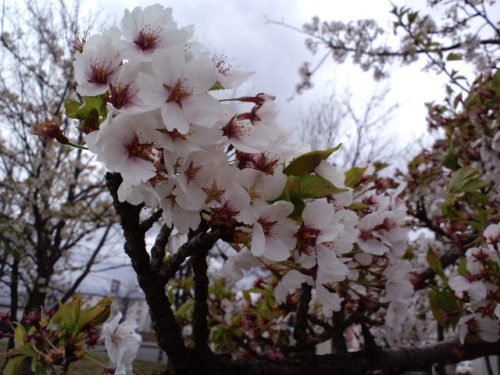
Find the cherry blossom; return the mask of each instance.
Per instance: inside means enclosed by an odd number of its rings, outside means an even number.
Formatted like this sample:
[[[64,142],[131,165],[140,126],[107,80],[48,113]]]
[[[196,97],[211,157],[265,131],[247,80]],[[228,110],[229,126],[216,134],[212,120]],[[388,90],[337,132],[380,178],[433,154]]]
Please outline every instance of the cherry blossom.
[[[121,23],[123,35],[125,39],[118,42],[123,52],[124,57],[132,60],[137,59],[143,61],[151,61],[154,52],[160,49],[171,48],[182,48],[192,35],[192,28],[177,29],[177,25],[173,20],[171,14],[172,12],[170,8],[165,8],[159,4],[155,4],[144,8],[138,7],[134,8],[131,12],[126,9]]]
[[[116,30],[112,30],[105,34],[94,35],[87,40],[84,46],[83,52],[79,52],[75,53],[74,69],[75,69],[75,77],[78,85],[77,90],[80,95],[93,96],[105,93],[108,89],[110,84],[117,75],[122,63],[120,51],[114,47],[113,41],[112,37]]]
[[[194,60],[187,62],[182,50],[170,49],[157,51],[152,58],[153,76],[142,73],[138,76],[139,96],[150,108],[160,108],[165,128],[169,131],[177,130],[182,134],[188,133],[190,124],[212,127],[221,114],[220,103],[206,92],[216,83],[216,75],[214,70],[210,65],[206,56],[199,56]]]
[[[254,256],[264,256],[269,259],[275,261],[284,261],[290,256],[290,250],[294,248],[297,240],[294,235],[298,227],[293,220],[288,218],[294,208],[290,202],[279,201],[266,207],[262,206],[257,210],[258,218],[253,226],[251,251]]]
[[[119,323],[122,318],[122,314],[118,313],[112,320],[104,324],[101,333],[109,358],[112,363],[116,368],[114,375],[132,375],[132,363],[136,356],[141,342],[141,336],[135,332],[137,325],[130,321],[126,321]]]

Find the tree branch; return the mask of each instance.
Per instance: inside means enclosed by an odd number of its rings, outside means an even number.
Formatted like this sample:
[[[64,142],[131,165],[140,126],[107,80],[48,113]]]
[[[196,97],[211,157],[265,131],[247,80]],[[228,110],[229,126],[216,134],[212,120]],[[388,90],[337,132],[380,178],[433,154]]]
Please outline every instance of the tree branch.
[[[299,351],[305,351],[308,347],[307,343],[309,339],[307,332],[307,325],[309,305],[312,295],[311,297],[312,286],[304,282],[301,287],[301,293],[297,308],[295,320],[295,327],[293,335],[296,341],[296,346]]]
[[[208,346],[208,340],[209,332],[207,319],[209,314],[208,307],[208,290],[209,280],[207,276],[208,265],[206,257],[207,257],[209,249],[205,248],[198,252],[196,252],[193,256],[194,292],[194,302],[193,325],[194,342],[196,350],[202,354],[207,354],[211,352]]]
[[[156,222],[161,218],[163,211],[164,210],[160,209],[156,211],[149,217],[149,218],[143,221],[140,225],[141,230],[144,230],[142,231],[147,232],[153,225]]]
[[[168,262],[163,263],[160,270],[159,275],[160,280],[165,283],[174,276],[183,262],[190,256],[194,255],[197,251],[201,251],[205,248],[209,250],[214,245],[217,240],[221,238],[224,231],[220,228],[217,228],[207,233],[199,233],[186,243],[179,248],[179,249]]]
[[[106,173],[107,186],[113,199],[114,206],[119,216],[126,241],[124,248],[131,261],[137,276],[139,284],[145,295],[148,304],[153,325],[160,346],[167,354],[170,360],[177,365],[182,366],[189,362],[189,352],[185,346],[180,329],[175,319],[170,302],[166,295],[164,286],[152,271],[145,243],[145,232],[140,226],[140,213],[142,205],[134,206],[126,202],[119,202],[117,192],[123,178],[117,173]]]
[[[151,267],[153,272],[156,273],[160,270],[162,264],[165,256],[165,250],[172,231],[174,227],[169,227],[168,225],[164,224],[161,228],[157,236],[154,244],[151,250]]]

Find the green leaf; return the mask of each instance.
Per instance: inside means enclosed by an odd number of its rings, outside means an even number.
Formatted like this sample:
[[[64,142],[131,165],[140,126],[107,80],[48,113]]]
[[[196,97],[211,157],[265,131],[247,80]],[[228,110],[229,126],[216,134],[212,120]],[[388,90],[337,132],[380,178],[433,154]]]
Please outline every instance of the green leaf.
[[[79,101],[72,99],[67,99],[65,103],[65,112],[68,117],[76,119],[77,118],[77,112],[81,104]]]
[[[483,180],[479,179],[473,179],[468,181],[462,186],[461,191],[464,192],[472,192],[476,190],[480,189],[484,187],[488,187],[491,184],[490,181]]]
[[[26,342],[26,337],[27,333],[26,330],[22,324],[17,324],[16,328],[14,332],[14,339],[15,347],[17,348],[21,348]]]
[[[45,375],[46,373],[46,371],[44,367],[39,361],[33,360],[32,365],[32,371],[33,371],[35,375]]]
[[[354,167],[345,172],[345,185],[349,187],[354,187],[361,181],[365,171],[366,171],[367,167]]]
[[[79,330],[78,326],[81,307],[82,303],[83,303],[79,294],[76,294],[71,301],[64,304],[60,304],[57,311],[51,319],[51,323],[60,325],[64,327],[69,332],[78,332]]]
[[[491,185],[489,181],[481,180],[481,172],[474,168],[468,166],[457,170],[453,174],[450,180],[448,187],[448,191],[453,194],[469,192]]]
[[[292,197],[297,195],[300,191],[300,178],[295,176],[288,176],[286,184],[284,190],[280,197],[276,200],[285,200],[290,201]]]
[[[468,275],[467,266],[467,262],[465,258],[461,258],[459,261],[457,269],[457,273],[462,276],[465,277]]]
[[[193,315],[194,304],[194,300],[190,299],[183,304],[176,310],[175,315],[176,319],[185,320],[191,319]]]
[[[314,198],[320,198],[343,192],[348,191],[348,189],[343,189],[335,187],[331,182],[320,176],[313,174],[308,174],[300,177],[300,190],[298,194],[292,197],[303,199]]]
[[[17,356],[10,359],[9,360],[6,365],[2,374],[3,375],[14,375],[18,374],[21,369],[22,365],[24,361],[27,357],[25,356]]]
[[[106,298],[102,298],[94,307],[83,309],[80,311],[78,324],[77,329],[79,331],[87,326],[91,322],[96,325],[99,325],[103,323],[108,319],[111,312],[111,305],[114,300],[110,297]]]
[[[440,262],[440,259],[430,246],[429,247],[426,256],[427,263],[434,273],[436,273],[439,277],[445,281],[449,280],[448,279],[444,272],[444,271]]]
[[[218,81],[216,81],[208,91],[222,90],[225,89],[222,84]]]
[[[295,159],[285,168],[283,172],[287,175],[300,176],[305,174],[312,173],[316,167],[320,164],[322,160],[325,160],[342,146],[342,144],[340,144],[335,147],[322,151],[313,151],[302,155]]]
[[[411,25],[415,20],[417,18],[418,12],[409,12],[407,15],[408,20],[408,24]]]
[[[359,203],[354,203],[349,206],[348,209],[353,210],[360,210],[369,209],[370,207],[370,206],[364,203],[358,202]]]
[[[449,53],[447,56],[446,60],[448,61],[452,61],[461,60],[462,58],[462,54],[458,53]]]
[[[299,220],[305,207],[305,205],[304,201],[300,199],[292,198],[291,201],[292,204],[293,202],[294,208],[293,212],[289,215],[289,217],[295,220]]]
[[[456,298],[452,292],[448,290],[431,290],[429,294],[431,310],[436,320],[442,327],[446,329],[450,327],[450,326],[454,328],[458,322],[461,313],[460,306]]]
[[[91,132],[99,129],[100,121],[99,114],[97,110],[93,108],[94,109],[91,109],[88,115],[81,123],[78,127],[79,130],[87,134]]]
[[[443,165],[453,171],[457,170],[459,166],[457,157],[456,156],[452,151],[451,149],[446,155],[443,161]]]
[[[93,96],[95,97],[87,96],[84,97],[84,103],[82,104],[75,100],[69,99],[66,103],[66,114],[71,118],[75,118],[84,121],[86,121],[93,111],[96,111],[98,117],[100,116],[104,118],[107,116],[107,110],[106,103],[104,95],[99,96]]]
[[[375,173],[376,173],[388,167],[391,164],[387,163],[380,162],[376,161],[378,162],[374,162],[373,165],[375,168]]]

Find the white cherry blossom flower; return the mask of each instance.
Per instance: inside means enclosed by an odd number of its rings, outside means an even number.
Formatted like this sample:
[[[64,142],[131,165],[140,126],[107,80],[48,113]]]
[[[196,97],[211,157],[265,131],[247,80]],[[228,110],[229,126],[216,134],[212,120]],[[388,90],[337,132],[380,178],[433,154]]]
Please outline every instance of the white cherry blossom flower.
[[[285,274],[278,283],[274,291],[275,298],[277,303],[280,304],[284,303],[289,292],[293,292],[299,288],[304,283],[311,285],[313,284],[313,280],[311,276],[307,276],[296,270],[291,270]]]
[[[262,263],[246,249],[244,249],[235,255],[230,257],[223,265],[223,275],[230,281],[235,282],[239,280],[244,277],[244,272],[249,270],[254,267],[258,267],[262,265]]]
[[[294,207],[292,203],[283,201],[278,201],[271,205],[265,206],[261,206],[257,211],[258,217],[257,221],[253,224],[251,252],[256,256],[264,256],[269,259],[275,261],[285,261],[290,255],[291,250],[295,247],[297,240],[294,236],[297,226],[294,220],[287,218],[293,211]]]
[[[134,185],[138,184],[151,178],[156,175],[156,168],[154,164],[157,159],[157,153],[153,148],[153,143],[143,137],[148,126],[153,129],[156,125],[155,119],[148,114],[130,116],[126,115],[120,115],[114,118],[109,125],[100,131],[100,148],[98,152],[98,159],[104,162],[107,168],[113,171],[121,173],[123,179]],[[143,125],[143,129],[137,127],[138,122]]]
[[[138,7],[134,8],[132,12],[126,9],[121,23],[123,34],[125,40],[121,40],[118,44],[121,48],[124,57],[128,59],[136,59],[142,61],[151,61],[154,52],[160,49],[171,48],[182,48],[187,41],[191,38],[193,31],[191,27],[186,28],[179,30],[176,25],[171,16],[172,11],[171,8],[165,8],[159,4],[155,4],[144,8]]]
[[[118,313],[111,321],[103,324],[102,332],[102,336],[110,360],[116,368],[114,375],[133,375],[132,368],[132,363],[136,356],[141,343],[141,336],[135,332],[137,326],[134,322],[128,321],[119,323],[122,317],[122,313]]]
[[[297,247],[300,253],[304,253],[308,255],[312,255],[316,248],[317,244],[332,241],[336,239],[343,229],[343,225],[337,222],[335,215],[335,209],[333,205],[327,202],[327,200],[323,198],[308,203],[304,209],[302,215],[303,222],[297,233]]]
[[[483,234],[487,239],[490,244],[495,245],[499,243],[500,243],[500,223],[496,223],[494,224],[490,224],[485,230]]]
[[[96,96],[104,93],[109,90],[109,85],[115,78],[119,70],[122,63],[122,59],[120,51],[114,45],[112,38],[116,32],[114,30],[104,34],[98,34],[93,36],[88,39],[84,46],[83,52],[77,52],[75,55],[74,68],[78,94],[85,96]]]
[[[481,281],[470,281],[462,276],[458,275],[453,277],[449,280],[449,284],[455,293],[456,297],[463,298],[463,292],[467,292],[471,298],[476,301],[481,301],[486,297],[487,293],[487,289],[485,284]]]
[[[225,89],[233,89],[239,86],[248,79],[249,76],[253,74],[252,72],[245,72],[233,69],[231,65],[226,62],[227,57],[222,55],[223,56],[216,56],[212,57],[213,65],[217,72],[218,76],[217,82]]]
[[[213,126],[222,114],[220,103],[207,92],[216,80],[216,74],[209,61],[205,56],[200,56],[191,62],[186,62],[183,52],[176,49],[158,50],[153,56],[152,61],[153,76],[141,73],[138,78],[139,94],[140,99],[153,109],[160,108],[163,121],[167,130],[172,132],[175,128],[182,134],[187,134],[191,124],[209,127]]]

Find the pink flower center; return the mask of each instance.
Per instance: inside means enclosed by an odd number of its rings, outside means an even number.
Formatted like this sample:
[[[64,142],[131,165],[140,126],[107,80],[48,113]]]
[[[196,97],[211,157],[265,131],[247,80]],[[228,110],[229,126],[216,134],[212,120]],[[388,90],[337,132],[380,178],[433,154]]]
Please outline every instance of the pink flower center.
[[[234,221],[236,215],[240,212],[233,208],[226,202],[223,207],[213,208],[211,215],[211,220],[214,225],[231,225]]]
[[[295,236],[297,237],[297,246],[299,253],[305,253],[311,255],[315,248],[318,235],[320,234],[320,230],[302,224],[299,229]]]
[[[187,136],[181,133],[176,129],[174,129],[171,131],[169,131],[165,129],[157,129],[159,132],[167,135],[174,141],[179,139],[182,140],[187,140]]]
[[[372,233],[371,231],[367,230],[361,230],[359,237],[363,240],[365,241],[370,240],[375,238]]]
[[[83,52],[84,46],[86,42],[86,38],[85,37],[81,37],[77,36],[71,43],[70,48],[72,53],[80,52],[81,53]]]
[[[213,66],[218,72],[218,73],[223,75],[226,76],[230,70],[231,69],[231,65],[230,64],[226,65],[226,56],[223,55],[219,57],[215,56],[212,58]]]
[[[271,158],[268,154],[264,153],[246,153],[237,151],[236,155],[239,161],[238,166],[239,169],[252,168],[267,174],[272,174],[275,168],[279,162],[279,159],[275,159]]]
[[[130,103],[132,98],[135,94],[132,90],[129,84],[119,84],[115,86],[115,85],[110,84],[110,96],[108,100],[115,108],[119,109]]]
[[[374,227],[374,230],[380,230],[380,229],[384,230],[388,232],[395,228],[397,225],[394,219],[390,218],[385,218],[382,223]]]
[[[164,198],[170,203],[170,207],[172,208],[177,204],[176,199],[176,195],[172,194],[169,195]]]
[[[187,183],[189,184],[189,182],[195,178],[198,173],[202,168],[201,166],[195,166],[193,165],[193,161],[191,161],[189,165],[189,166],[184,173],[186,175],[187,179]]]
[[[214,180],[211,186],[206,188],[202,188],[202,190],[206,193],[207,197],[206,196],[205,204],[209,204],[213,201],[215,201],[219,203],[222,203],[222,197],[225,191],[225,190],[218,187],[216,181]]]
[[[164,88],[165,87],[169,94],[166,103],[174,102],[180,106],[182,106],[182,101],[192,95],[193,89],[187,86],[186,85],[186,79],[180,79],[172,86],[164,84]]]
[[[107,84],[109,81],[111,76],[115,73],[116,69],[113,66],[111,62],[106,60],[100,61],[92,61],[91,64],[90,69],[88,73],[88,82],[92,83],[101,84]]]
[[[151,150],[153,144],[149,143],[145,144],[141,144],[138,139],[136,135],[134,135],[133,139],[126,144],[125,146],[128,152],[129,158],[138,158],[154,163],[154,159]]]
[[[223,135],[229,138],[230,139],[239,138],[243,136],[246,132],[246,129],[244,125],[241,121],[237,121],[234,117],[222,128],[223,134]]]
[[[264,234],[267,237],[271,237],[271,231],[274,225],[277,224],[278,221],[268,221],[262,218],[258,218],[258,223],[262,226]]]
[[[159,27],[155,28],[152,28],[148,25],[141,30],[133,41],[136,46],[143,51],[153,50],[157,47],[159,42],[162,40],[161,33],[163,29]]]

